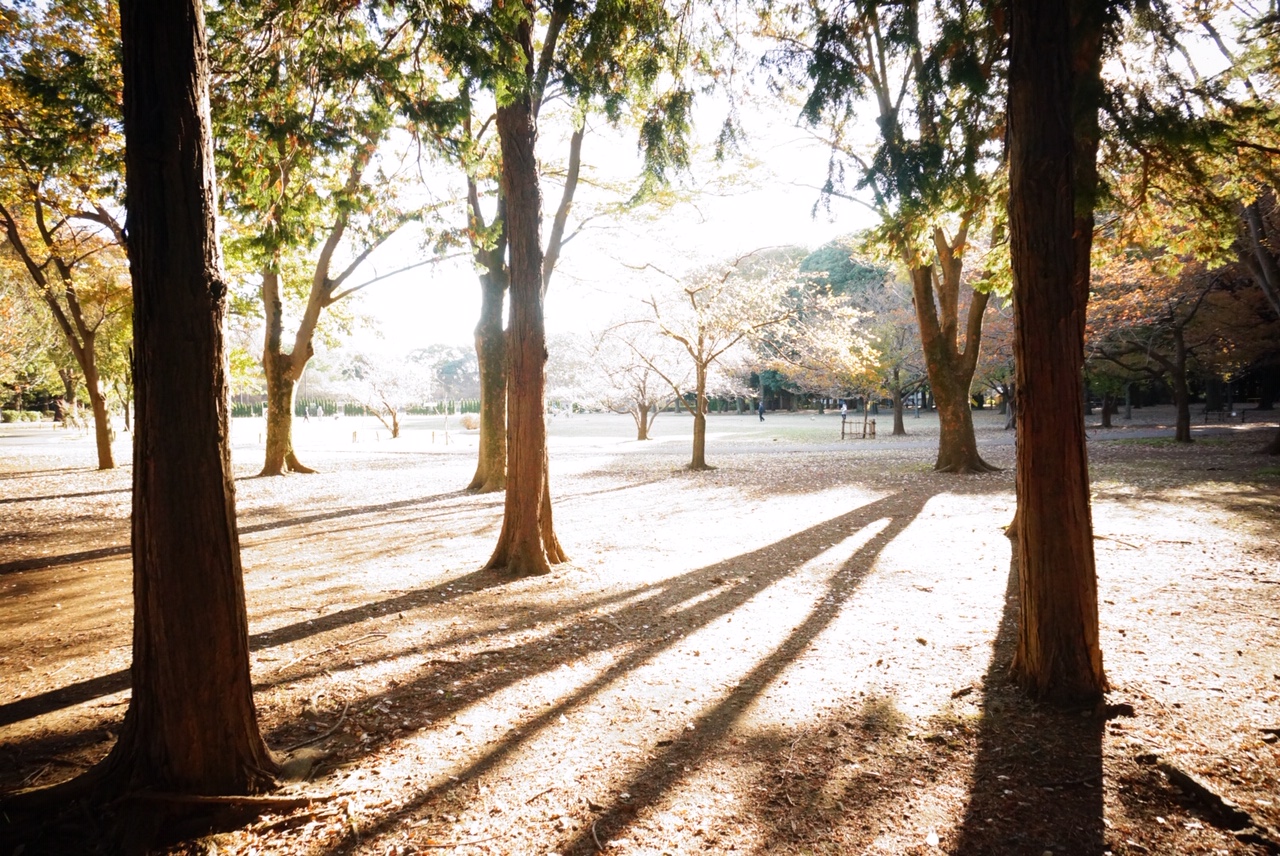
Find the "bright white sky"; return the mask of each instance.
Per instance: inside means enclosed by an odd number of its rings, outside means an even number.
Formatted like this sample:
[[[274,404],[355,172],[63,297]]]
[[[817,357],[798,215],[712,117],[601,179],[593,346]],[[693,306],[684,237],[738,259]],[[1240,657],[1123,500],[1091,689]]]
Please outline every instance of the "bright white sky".
[[[682,183],[724,187],[695,195],[665,211],[638,214],[624,222],[594,221],[566,246],[546,297],[546,322],[549,333],[598,330],[637,306],[637,301],[668,282],[658,274],[633,270],[649,263],[675,274],[761,247],[792,244],[815,248],[831,239],[871,226],[875,220],[865,207],[833,199],[831,212],[811,216],[826,174],[828,149],[794,124],[794,111],[780,107],[774,116],[756,115],[743,153],[753,161],[715,165],[707,153]],[[375,320],[378,334],[363,331],[351,345],[357,349],[399,354],[433,343],[470,344],[479,309],[479,285],[469,257],[401,274],[367,288],[357,309]],[[592,198],[617,200],[585,184],[587,178],[633,183],[641,168],[633,132],[604,129],[587,135],[584,146],[584,184],[580,185],[574,213],[590,211]],[[403,266],[419,256],[414,239],[406,238],[383,251],[353,279],[360,281]],[[553,129],[544,129],[539,152],[551,162],[566,149]],[[560,197],[560,185],[545,181],[543,191],[549,206]],[[714,134],[719,121],[699,121],[699,136]],[[551,223],[547,216],[543,238]]]

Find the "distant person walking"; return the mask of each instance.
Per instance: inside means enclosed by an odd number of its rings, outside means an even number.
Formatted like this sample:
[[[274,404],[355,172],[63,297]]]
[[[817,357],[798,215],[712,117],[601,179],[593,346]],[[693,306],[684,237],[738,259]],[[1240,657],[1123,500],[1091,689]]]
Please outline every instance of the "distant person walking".
[[[847,416],[848,409],[847,404],[844,400],[841,400],[840,408],[840,412],[843,422]]]
[[[765,421],[765,403],[762,397],[758,405],[758,410],[759,418],[761,422]]]

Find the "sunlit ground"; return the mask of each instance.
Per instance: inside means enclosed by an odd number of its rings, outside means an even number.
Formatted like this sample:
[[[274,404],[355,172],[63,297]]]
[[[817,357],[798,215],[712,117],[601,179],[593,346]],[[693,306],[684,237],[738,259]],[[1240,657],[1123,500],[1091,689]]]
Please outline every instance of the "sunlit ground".
[[[1187,807],[1155,824],[1142,809],[1153,798],[1127,779],[1136,753],[1157,745],[1203,775],[1219,775],[1233,797],[1274,824],[1277,754],[1257,724],[1280,719],[1273,669],[1280,657],[1274,578],[1277,481],[1226,431],[1191,450],[1094,440],[1095,518],[1105,661],[1118,701],[1134,704],[1138,715],[1015,757],[1034,782],[1013,782],[995,758],[1007,742],[1038,740],[1036,721],[998,731],[991,718],[1022,704],[992,681],[993,642],[1017,620],[1009,609],[1009,546],[1001,531],[1013,515],[1011,437],[997,413],[977,413],[983,455],[1006,471],[976,478],[931,474],[937,419],[907,417],[908,439],[887,439],[891,414],[879,416],[880,440],[839,441],[839,415],[711,416],[708,456],[716,471],[687,473],[689,417],[661,415],[653,442],[637,443],[628,417],[592,415],[549,420],[556,527],[572,561],[545,578],[509,582],[479,571],[496,539],[503,498],[461,493],[474,465],[475,434],[441,417],[411,419],[398,441],[368,418],[298,422],[297,447],[318,475],[259,480],[261,420],[235,420],[232,437],[260,716],[270,744],[281,750],[315,737],[313,778],[289,789],[322,797],[311,812],[221,834],[218,852],[701,853],[1124,852],[1126,839],[1161,852],[1234,852],[1243,845]],[[50,758],[92,759],[106,750],[125,707],[129,652],[128,471],[88,471],[89,441],[33,428],[1,436],[0,572],[0,668],[0,755],[17,761],[4,784],[54,782],[75,768]],[[1116,429],[1134,440],[1160,429]]]

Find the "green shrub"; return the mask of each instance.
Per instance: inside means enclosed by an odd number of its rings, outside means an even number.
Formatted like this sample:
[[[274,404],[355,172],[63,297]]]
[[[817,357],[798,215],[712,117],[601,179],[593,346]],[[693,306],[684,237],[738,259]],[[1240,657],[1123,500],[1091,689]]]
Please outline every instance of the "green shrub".
[[[0,422],[9,423],[19,421],[21,412],[14,410],[4,410],[0,412]]]

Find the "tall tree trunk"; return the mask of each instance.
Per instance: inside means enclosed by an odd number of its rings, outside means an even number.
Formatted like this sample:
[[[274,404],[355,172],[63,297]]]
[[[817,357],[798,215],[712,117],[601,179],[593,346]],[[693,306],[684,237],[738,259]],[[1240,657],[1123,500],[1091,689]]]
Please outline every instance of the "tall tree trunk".
[[[222,334],[226,297],[216,236],[216,198],[208,108],[208,66],[201,0],[122,0],[124,111],[127,152],[127,204],[137,366],[132,540],[135,620],[131,674],[132,695],[119,738],[105,763],[108,775],[122,776],[124,789],[211,795],[255,793],[271,785],[277,767],[259,732],[252,695],[247,624],[228,443],[226,356]]]
[[[475,329],[474,337],[479,371],[480,391],[480,423],[477,468],[467,489],[484,493],[500,491],[506,487],[507,445],[507,399],[506,335],[503,329],[502,314],[507,285],[502,269],[488,272],[481,276],[482,305],[480,318]]]
[[[502,569],[514,576],[548,573],[551,565],[565,559],[552,525],[544,409],[546,348],[542,298],[541,195],[535,150],[537,130],[530,92],[525,91],[497,110],[497,124],[502,156],[501,184],[506,206],[510,264],[509,336],[507,357],[508,385],[507,479],[503,525],[493,554],[485,566],[489,569]],[[526,18],[516,25],[530,63],[534,54],[530,22]],[[528,79],[533,80],[531,64]]]
[[[1112,415],[1114,402],[1112,393],[1108,392],[1103,395],[1100,427],[1109,429],[1113,427],[1111,417]]]
[[[958,338],[958,296],[962,261],[938,231],[935,242],[941,256],[942,280],[938,279],[933,264],[918,266],[911,270],[914,298],[929,381],[939,417],[940,426],[939,449],[934,469],[939,472],[968,473],[990,472],[997,469],[983,460],[977,449],[969,400],[969,392],[980,346],[982,316],[989,298],[987,293],[973,292],[967,320],[965,350],[960,352]]]
[[[1095,702],[1107,688],[1100,649],[1087,456],[1080,387],[1096,167],[1095,159],[1097,107],[1087,86],[1097,79],[1101,31],[1097,21],[1079,22],[1078,9],[1053,0],[1013,0],[1012,13],[1008,148],[1010,168],[1009,216],[1014,290],[1018,508],[1011,533],[1018,562],[1021,608],[1017,648],[1011,670],[1017,682],[1033,696],[1066,706]]]

